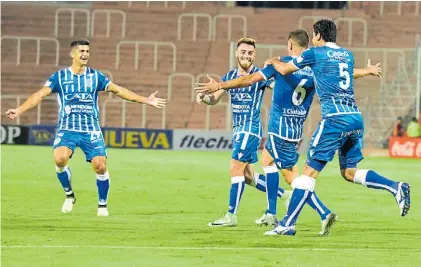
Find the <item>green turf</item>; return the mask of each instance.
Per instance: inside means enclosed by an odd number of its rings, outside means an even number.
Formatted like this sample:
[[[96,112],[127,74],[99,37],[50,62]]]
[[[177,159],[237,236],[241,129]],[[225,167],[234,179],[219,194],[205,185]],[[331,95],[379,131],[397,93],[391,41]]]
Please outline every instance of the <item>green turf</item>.
[[[337,162],[331,162],[319,178],[316,187],[319,197],[332,209],[338,213],[340,221],[335,226],[330,237],[318,237],[317,233],[320,229],[319,217],[307,206],[299,219],[296,237],[265,237],[262,233],[269,228],[256,227],[253,222],[265,211],[266,195],[250,187],[246,187],[239,211],[239,225],[234,228],[209,228],[205,224],[222,216],[226,212],[230,182],[228,172],[230,153],[160,151],[109,149],[109,171],[112,179],[109,200],[110,218],[96,218],[96,205],[97,201],[95,177],[89,164],[85,163],[83,154],[79,149],[70,163],[77,200],[72,214],[63,215],[60,211],[64,195],[55,174],[51,147],[2,146],[2,210],[2,266],[239,266],[420,266],[421,258],[421,162],[417,160],[400,160],[384,158],[366,158],[361,165],[362,168],[373,168],[382,174],[398,180],[406,180],[412,184],[412,207],[408,216],[401,219],[393,197],[387,191],[378,191],[347,183],[340,177]],[[283,215],[286,209],[279,203],[279,216]]]

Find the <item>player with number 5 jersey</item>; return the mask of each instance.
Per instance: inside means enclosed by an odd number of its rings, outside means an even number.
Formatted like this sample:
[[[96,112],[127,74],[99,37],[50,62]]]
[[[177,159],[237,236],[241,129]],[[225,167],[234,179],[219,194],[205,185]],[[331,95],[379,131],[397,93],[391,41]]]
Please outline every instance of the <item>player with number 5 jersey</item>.
[[[156,92],[148,97],[140,96],[125,88],[115,84],[99,71],[88,67],[90,52],[89,48],[90,42],[85,39],[72,41],[70,55],[73,61],[71,66],[60,70],[53,74],[39,91],[33,94],[18,108],[9,110],[5,113],[10,119],[14,119],[23,113],[41,103],[42,99],[52,93],[56,94],[59,107],[58,122],[58,128],[54,143],[54,158],[56,166],[56,173],[66,195],[62,208],[62,213],[70,213],[76,200],[75,194],[71,184],[71,174],[68,162],[77,147],[81,148],[85,155],[87,161],[91,162],[97,178],[98,198],[98,216],[109,216],[107,202],[110,183],[108,171],[106,165],[106,150],[103,137],[99,123],[98,93],[102,91],[111,92],[123,99],[134,102],[147,104],[159,108],[165,107],[166,99],[156,98]]]
[[[394,181],[384,177],[372,170],[366,169],[358,169],[357,165],[363,158],[362,150],[363,142],[364,125],[362,115],[355,102],[353,81],[352,77],[356,78],[370,75],[381,76],[381,69],[376,69],[379,65],[361,70],[354,70],[354,57],[350,51],[336,44],[336,26],[334,22],[329,20],[320,20],[313,25],[313,47],[304,51],[300,56],[287,63],[283,62],[276,58],[270,60],[277,71],[283,75],[295,72],[299,69],[311,68],[314,73],[315,87],[321,103],[322,120],[313,135],[307,157],[307,161],[302,175],[294,179],[295,186],[287,213],[277,227],[266,233],[272,235],[294,235],[296,221],[304,205],[310,201],[314,193],[316,178],[328,162],[332,161],[337,150],[339,155],[339,164],[343,178],[350,182],[361,184],[370,188],[386,190],[393,195],[398,205],[401,216],[406,216],[410,207],[410,187],[408,183]]]

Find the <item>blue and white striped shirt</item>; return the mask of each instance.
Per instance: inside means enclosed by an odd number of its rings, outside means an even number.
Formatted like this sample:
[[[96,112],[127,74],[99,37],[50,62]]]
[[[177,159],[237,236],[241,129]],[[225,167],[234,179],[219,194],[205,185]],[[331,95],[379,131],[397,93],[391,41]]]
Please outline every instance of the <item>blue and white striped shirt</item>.
[[[53,93],[57,93],[57,100],[59,105],[58,128],[59,130],[63,130],[81,132],[85,132],[100,131],[98,97],[98,93],[105,90],[110,82],[108,78],[99,71],[86,67],[85,73],[81,74],[74,74],[71,70],[71,68],[62,69],[53,74],[45,84],[44,86],[50,87]]]
[[[275,87],[273,88],[272,101],[270,112],[268,128],[269,134],[275,135],[282,139],[294,142],[301,140],[303,134],[304,122],[306,120],[315,92],[313,76],[312,70],[308,67],[303,68],[285,76],[278,73],[272,65],[269,65],[260,71],[261,75],[267,80],[271,78],[275,78]],[[288,62],[293,59],[291,56],[281,58],[281,62]]]
[[[326,43],[326,46],[317,47],[313,47],[306,50],[298,57],[293,59],[293,63],[296,67],[301,69],[307,66],[311,67],[314,73],[315,87],[321,104],[322,116],[324,118],[338,115],[357,114],[361,113],[357,106],[355,101],[353,76],[354,68],[354,58],[352,53],[348,50],[338,46],[334,43]]]
[[[263,98],[264,90],[268,85],[270,83],[265,81],[256,83],[248,87],[238,88],[229,90],[232,110],[232,124],[234,135],[242,132],[254,134],[261,138],[262,134],[262,126],[260,116],[260,109]],[[238,74],[238,68],[232,70],[223,76],[222,81],[232,80],[240,77]],[[252,74],[261,70],[257,67],[252,65],[252,68],[248,74]]]

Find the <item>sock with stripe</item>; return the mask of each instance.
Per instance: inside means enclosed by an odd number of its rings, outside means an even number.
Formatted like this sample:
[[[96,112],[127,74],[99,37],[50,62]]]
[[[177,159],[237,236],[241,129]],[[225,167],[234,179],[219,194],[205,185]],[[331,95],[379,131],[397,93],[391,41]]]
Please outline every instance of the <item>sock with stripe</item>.
[[[229,199],[229,207],[228,212],[232,213],[233,214],[237,214],[238,207],[244,190],[245,184],[245,177],[243,176],[233,176],[235,177],[231,177],[231,185]]]
[[[71,173],[69,168],[67,164],[66,166],[62,167],[56,166],[56,173],[59,180],[67,196],[72,196],[73,194],[72,188],[71,185]]]
[[[279,180],[279,173],[277,168],[274,164],[270,166],[264,166],[263,169],[266,175],[266,191],[268,206],[266,211],[265,214],[269,214],[276,215],[277,209],[277,204]]]
[[[253,182],[249,185],[254,187],[258,190],[264,192],[266,192],[266,176],[262,174],[256,173],[254,173]],[[278,198],[282,198],[282,197],[284,193],[284,189],[280,187],[278,187],[278,191],[277,194]]]
[[[97,187],[98,191],[99,201],[98,205],[101,206],[106,206],[107,204],[108,195],[109,191],[110,183],[109,175],[108,171],[103,174],[97,174]]]
[[[354,178],[354,183],[356,183],[364,185],[370,188],[387,190],[388,191],[394,195],[396,195],[398,188],[399,183],[388,179],[387,178],[380,175],[374,171],[372,170],[362,170],[358,169],[355,173]]]
[[[290,203],[288,208],[287,213],[280,223],[281,226],[286,227],[294,227],[297,219],[302,209],[308,200],[311,196],[314,190],[315,184],[315,179],[309,176],[301,175],[293,180],[291,184],[294,189],[292,194]]]
[[[319,215],[321,219],[321,220],[325,220],[326,218],[331,212],[318,197],[316,194],[316,192],[313,192],[307,202],[314,210],[316,210]]]

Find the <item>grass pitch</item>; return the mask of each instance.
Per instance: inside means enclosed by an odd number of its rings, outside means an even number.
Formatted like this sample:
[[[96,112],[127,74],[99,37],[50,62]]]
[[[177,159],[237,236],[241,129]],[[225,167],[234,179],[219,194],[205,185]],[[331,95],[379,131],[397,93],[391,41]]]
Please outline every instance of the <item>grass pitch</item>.
[[[316,187],[319,196],[340,218],[329,237],[319,237],[320,223],[318,215],[309,207],[305,207],[298,223],[296,236],[267,237],[262,234],[270,228],[254,226],[254,220],[262,215],[266,206],[266,195],[247,185],[239,210],[239,226],[232,228],[209,228],[206,224],[223,216],[227,208],[230,181],[228,172],[230,153],[160,151],[109,149],[108,167],[111,177],[111,189],[109,197],[110,217],[100,218],[96,216],[97,204],[96,181],[90,165],[85,163],[82,151],[78,150],[70,163],[73,185],[77,201],[71,214],[61,214],[61,206],[65,196],[56,177],[51,147],[11,146],[2,146],[1,208],[2,266],[177,266],[324,266],[421,266],[421,162],[417,160],[400,160],[385,158],[367,158],[361,163],[360,168],[371,168],[392,179],[409,182],[411,186],[412,206],[408,216],[401,218],[393,197],[388,192],[369,189],[346,182],[340,176],[337,161],[330,163],[319,178]],[[279,218],[286,212],[281,201],[278,206]],[[303,167],[303,156],[299,164]],[[280,185],[287,187],[283,180]]]

